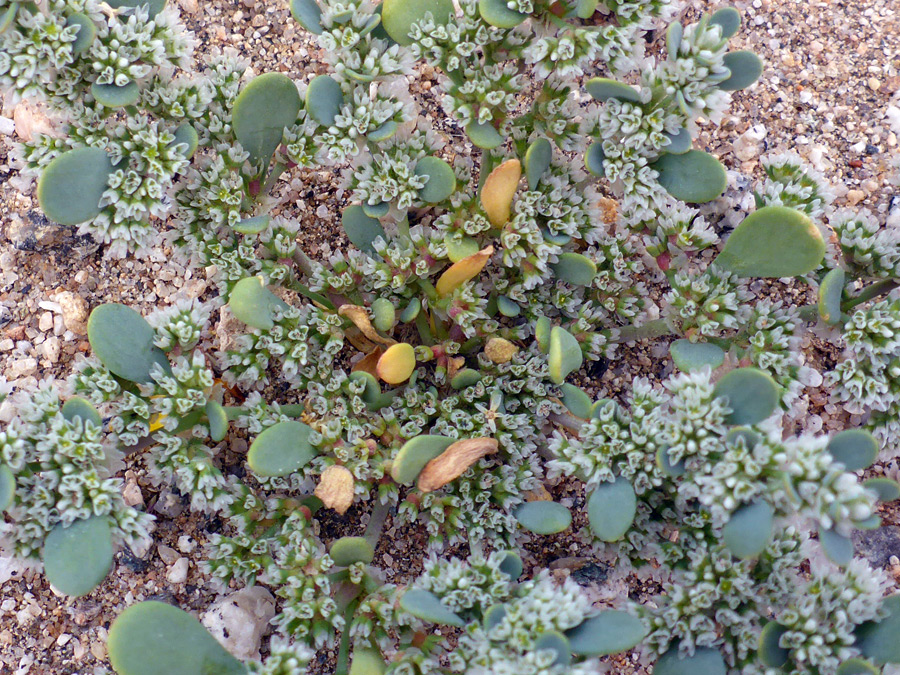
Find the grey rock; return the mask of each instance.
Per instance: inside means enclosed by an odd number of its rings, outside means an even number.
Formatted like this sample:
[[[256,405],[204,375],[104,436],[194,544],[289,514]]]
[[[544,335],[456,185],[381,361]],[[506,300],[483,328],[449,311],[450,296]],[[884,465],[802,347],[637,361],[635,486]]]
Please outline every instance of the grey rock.
[[[884,526],[874,530],[859,530],[854,532],[852,536],[856,555],[864,557],[874,568],[883,568],[888,565],[891,556],[900,556],[900,526]]]

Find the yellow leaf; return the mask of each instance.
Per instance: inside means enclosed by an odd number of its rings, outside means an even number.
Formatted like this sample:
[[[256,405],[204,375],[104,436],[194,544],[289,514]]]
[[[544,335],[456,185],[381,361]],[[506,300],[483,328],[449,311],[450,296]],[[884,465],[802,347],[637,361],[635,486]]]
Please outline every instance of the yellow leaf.
[[[517,189],[521,174],[521,165],[518,159],[509,159],[498,166],[488,176],[482,189],[481,196],[482,205],[492,225],[498,227],[504,225],[510,218],[512,201]]]
[[[484,267],[494,251],[493,245],[488,247],[451,265],[440,277],[435,287],[438,295],[442,297],[447,295],[464,283],[475,277]]]
[[[495,337],[488,340],[485,346],[485,354],[494,364],[501,364],[509,362],[518,351],[518,347],[511,342],[503,338]]]
[[[338,307],[338,314],[351,320],[365,337],[374,342],[384,344],[395,344],[394,340],[381,336],[372,325],[365,307],[354,305],[346,304]]]
[[[416,362],[414,348],[408,343],[397,343],[388,348],[378,360],[376,367],[377,375],[385,382],[389,384],[399,384],[409,379],[415,367]]]

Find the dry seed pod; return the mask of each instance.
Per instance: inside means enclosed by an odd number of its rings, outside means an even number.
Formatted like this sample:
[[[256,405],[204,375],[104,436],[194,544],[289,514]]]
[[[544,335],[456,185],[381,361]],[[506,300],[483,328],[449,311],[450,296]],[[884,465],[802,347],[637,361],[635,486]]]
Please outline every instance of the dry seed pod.
[[[504,225],[510,218],[512,201],[517,190],[522,171],[519,159],[510,159],[497,166],[488,176],[482,189],[481,200],[485,211],[492,225],[498,227]]]
[[[338,314],[351,320],[366,338],[374,342],[389,345],[394,344],[395,340],[381,336],[372,325],[365,307],[354,305],[345,304],[338,308]]]
[[[314,495],[320,499],[326,507],[331,508],[342,515],[347,511],[353,502],[354,494],[354,478],[351,472],[343,466],[333,465],[326,468],[320,477],[319,485],[314,489]]]
[[[466,439],[455,442],[428,463],[419,475],[417,486],[423,492],[430,492],[443,486],[462,475],[473,463],[485,455],[495,453],[498,449],[498,442],[495,438],[481,437],[480,438]]]
[[[495,337],[488,340],[484,350],[487,357],[495,364],[501,364],[509,362],[519,350],[517,346],[504,338]]]

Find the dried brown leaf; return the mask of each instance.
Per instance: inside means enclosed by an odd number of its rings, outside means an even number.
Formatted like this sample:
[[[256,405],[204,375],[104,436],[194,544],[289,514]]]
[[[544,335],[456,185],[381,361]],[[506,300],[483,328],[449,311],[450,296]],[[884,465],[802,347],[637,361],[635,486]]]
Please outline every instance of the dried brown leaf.
[[[428,462],[418,477],[418,488],[423,492],[430,492],[443,486],[462,475],[471,465],[479,459],[498,450],[498,442],[495,438],[480,437],[461,440],[452,444],[437,457]]]
[[[326,507],[331,508],[342,515],[347,511],[353,502],[354,494],[354,478],[351,472],[343,466],[333,465],[326,468],[321,475],[319,483],[313,494],[320,499]]]

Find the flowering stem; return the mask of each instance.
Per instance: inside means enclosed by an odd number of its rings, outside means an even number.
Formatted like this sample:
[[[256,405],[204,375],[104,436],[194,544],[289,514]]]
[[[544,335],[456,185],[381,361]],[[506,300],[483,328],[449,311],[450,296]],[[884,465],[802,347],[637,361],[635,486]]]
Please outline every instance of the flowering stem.
[[[872,300],[882,295],[889,293],[900,286],[900,281],[893,279],[886,279],[875,283],[865,288],[855,297],[842,303],[842,310],[846,311],[870,300]]]
[[[673,333],[664,319],[657,319],[638,326],[633,325],[622,327],[617,329],[619,334],[618,342],[629,342],[660,337]]]
[[[388,504],[377,500],[377,498],[371,513],[370,519],[363,537],[374,549],[380,539],[386,519],[390,509]]]

